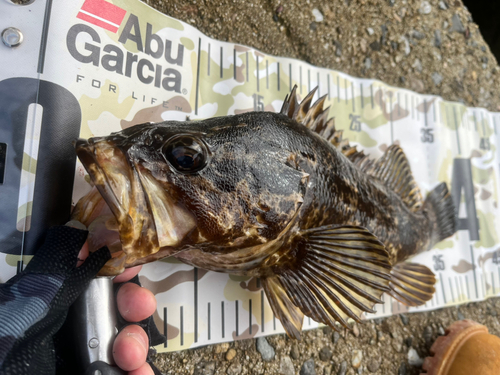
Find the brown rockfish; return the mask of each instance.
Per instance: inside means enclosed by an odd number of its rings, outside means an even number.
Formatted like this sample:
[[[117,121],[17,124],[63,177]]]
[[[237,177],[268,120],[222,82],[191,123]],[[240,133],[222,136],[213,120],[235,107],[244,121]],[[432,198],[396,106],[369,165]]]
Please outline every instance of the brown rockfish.
[[[385,291],[406,305],[417,306],[433,298],[435,277],[426,266],[404,262],[408,258],[430,248],[456,231],[456,212],[445,183],[440,184],[423,200],[403,151],[396,145],[390,146],[379,160],[374,161],[350,145],[335,128],[333,119],[327,119],[329,108],[323,109],[325,96],[311,105],[314,90],[299,104],[295,87],[278,113],[253,112],[198,121],[150,123],[137,125],[108,136],[76,141],[76,151],[96,187],[78,202],[72,217],[92,227],[92,222],[105,222],[104,228],[90,234],[97,245],[108,244],[114,256],[101,272],[109,275],[118,274],[126,268],[172,255],[190,265],[214,271],[259,277],[274,313],[280,320],[289,336],[299,339],[304,315],[335,328],[335,321],[347,327],[349,317],[359,322],[362,312],[371,312]],[[112,212],[112,220],[103,216],[106,210]]]

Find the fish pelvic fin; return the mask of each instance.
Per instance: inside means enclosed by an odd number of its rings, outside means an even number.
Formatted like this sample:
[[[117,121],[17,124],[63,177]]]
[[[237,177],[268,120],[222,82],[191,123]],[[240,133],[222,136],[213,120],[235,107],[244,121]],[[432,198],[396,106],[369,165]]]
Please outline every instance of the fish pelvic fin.
[[[433,238],[432,239],[432,245],[454,234],[457,229],[457,212],[446,183],[442,182],[427,195],[423,208],[427,211],[431,224]]]
[[[391,271],[391,280],[390,285],[391,291],[388,293],[394,298],[407,306],[419,306],[424,304],[428,301],[432,299],[435,291],[434,285],[436,281],[434,273],[427,267],[423,265],[412,263],[400,263],[395,265]]]
[[[262,279],[262,285],[274,314],[281,322],[288,336],[294,339],[301,340],[301,331],[303,323],[303,314],[298,307],[294,305],[288,296],[285,289],[277,277],[271,276]]]
[[[380,299],[384,291],[389,291],[390,271],[391,267],[388,254],[383,244],[365,228],[354,226],[340,226],[330,225],[304,231],[292,241],[290,250],[273,267],[273,271],[290,300],[299,308],[302,313],[316,321],[337,329],[336,322],[349,329],[348,318],[359,322],[362,312],[374,313],[373,306],[377,303],[383,303]]]

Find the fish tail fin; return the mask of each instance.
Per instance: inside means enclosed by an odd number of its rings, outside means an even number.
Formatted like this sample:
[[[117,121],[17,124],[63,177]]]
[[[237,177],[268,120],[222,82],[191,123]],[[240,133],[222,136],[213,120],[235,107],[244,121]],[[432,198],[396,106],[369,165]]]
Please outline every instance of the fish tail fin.
[[[440,184],[429,193],[423,205],[423,209],[428,211],[431,222],[433,237],[432,245],[441,241],[449,237],[455,233],[457,229],[457,212],[450,193],[446,184],[444,182]]]
[[[274,276],[270,277],[262,278],[262,285],[274,314],[280,321],[289,337],[295,339],[300,340],[304,314],[300,310],[299,308],[295,306],[288,296],[285,289],[277,277]]]

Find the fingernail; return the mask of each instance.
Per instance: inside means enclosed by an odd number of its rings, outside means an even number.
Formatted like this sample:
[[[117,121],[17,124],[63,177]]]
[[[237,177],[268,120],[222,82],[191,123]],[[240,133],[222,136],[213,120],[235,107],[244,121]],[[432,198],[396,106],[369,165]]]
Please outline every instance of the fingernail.
[[[136,333],[130,332],[126,334],[128,335],[128,336],[133,338],[139,342],[146,352],[148,351],[148,343],[145,342],[142,336],[142,335]]]
[[[64,225],[67,226],[72,227],[76,229],[87,230],[86,226],[82,223],[76,220],[70,220]]]

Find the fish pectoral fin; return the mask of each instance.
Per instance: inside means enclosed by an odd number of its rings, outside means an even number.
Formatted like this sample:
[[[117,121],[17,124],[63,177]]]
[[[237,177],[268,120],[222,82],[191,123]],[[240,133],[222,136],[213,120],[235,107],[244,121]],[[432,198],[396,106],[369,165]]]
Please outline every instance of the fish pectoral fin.
[[[274,268],[276,276],[291,301],[306,315],[337,330],[335,321],[350,329],[347,322],[349,318],[359,322],[362,312],[374,312],[373,307],[376,303],[383,303],[380,299],[384,292],[389,291],[390,271],[391,267],[388,254],[383,244],[365,228],[354,226],[325,226],[304,231],[292,241],[290,251],[285,259],[279,261]]]
[[[401,198],[408,207],[414,212],[420,209],[423,203],[423,199],[419,188],[412,174],[409,163],[402,149],[398,145],[392,144],[385,152],[382,157],[372,164],[365,163],[366,167],[362,168],[364,172],[382,181]]]
[[[303,323],[303,313],[292,302],[288,296],[285,289],[277,277],[273,276],[262,279],[262,285],[274,314],[281,322],[288,336],[291,338],[299,340],[301,339],[301,331]]]
[[[390,284],[391,290],[389,294],[397,300],[408,306],[419,306],[424,304],[432,298],[435,291],[434,285],[436,281],[434,273],[427,267],[423,265],[412,263],[400,263],[395,265],[391,271],[391,280]]]

